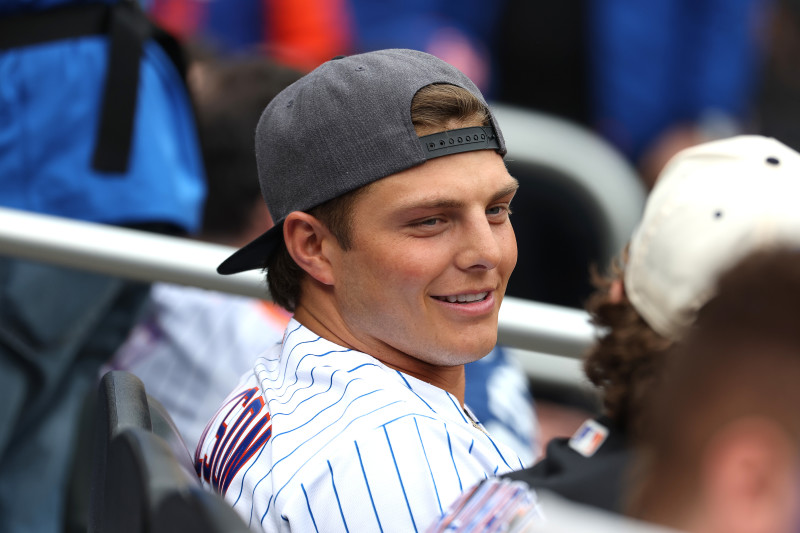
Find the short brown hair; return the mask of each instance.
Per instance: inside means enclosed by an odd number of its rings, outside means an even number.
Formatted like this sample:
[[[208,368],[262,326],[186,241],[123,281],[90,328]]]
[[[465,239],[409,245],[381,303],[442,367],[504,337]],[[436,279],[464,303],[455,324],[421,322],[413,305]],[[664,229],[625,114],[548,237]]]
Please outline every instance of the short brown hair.
[[[489,112],[485,105],[470,92],[457,86],[445,84],[437,84],[424,87],[414,96],[411,105],[411,116],[417,135],[421,136],[461,127],[488,125],[490,120]]]
[[[489,112],[485,105],[469,91],[456,86],[445,84],[435,84],[424,87],[414,96],[411,106],[411,118],[418,136],[421,136],[459,127],[488,125],[490,118]],[[275,303],[290,311],[294,312],[301,293],[301,282],[306,272],[295,263],[281,238],[267,265],[267,280],[269,291]],[[321,221],[332,233],[341,247],[347,251],[352,245],[351,215],[353,206],[358,196],[369,188],[369,184],[354,191],[328,201],[310,210],[309,213]]]
[[[280,239],[267,264],[267,279],[269,291],[275,303],[292,312],[295,310],[300,295],[301,281],[306,272],[298,266],[287,250],[284,240]],[[370,188],[369,184],[356,190],[328,201],[310,210],[309,213],[322,222],[334,236],[341,247],[346,250],[350,249],[352,245],[352,232],[351,221],[352,207],[358,197]]]

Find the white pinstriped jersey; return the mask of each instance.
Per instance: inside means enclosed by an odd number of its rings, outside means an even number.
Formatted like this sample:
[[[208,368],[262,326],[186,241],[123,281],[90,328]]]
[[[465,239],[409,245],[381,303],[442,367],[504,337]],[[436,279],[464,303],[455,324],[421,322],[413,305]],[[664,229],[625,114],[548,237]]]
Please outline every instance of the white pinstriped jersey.
[[[220,492],[254,530],[276,531],[424,531],[460,493],[486,477],[525,466],[512,450],[494,441],[449,392],[389,368],[371,356],[327,342],[292,319],[281,344],[260,357],[207,426],[194,458],[202,483]]]

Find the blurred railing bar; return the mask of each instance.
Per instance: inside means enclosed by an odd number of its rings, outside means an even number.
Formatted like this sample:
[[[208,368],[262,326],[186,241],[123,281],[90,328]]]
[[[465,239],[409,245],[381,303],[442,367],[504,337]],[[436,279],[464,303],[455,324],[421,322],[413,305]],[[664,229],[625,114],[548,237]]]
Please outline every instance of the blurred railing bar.
[[[269,299],[262,272],[254,271],[228,276],[217,275],[215,268],[234,248],[95,223],[85,222],[0,207],[0,254],[50,263],[144,281],[160,281],[193,286],[263,299]],[[587,314],[583,311],[506,296],[500,312],[498,340],[501,344],[515,348],[571,357],[579,357],[594,338],[595,330],[589,323]]]

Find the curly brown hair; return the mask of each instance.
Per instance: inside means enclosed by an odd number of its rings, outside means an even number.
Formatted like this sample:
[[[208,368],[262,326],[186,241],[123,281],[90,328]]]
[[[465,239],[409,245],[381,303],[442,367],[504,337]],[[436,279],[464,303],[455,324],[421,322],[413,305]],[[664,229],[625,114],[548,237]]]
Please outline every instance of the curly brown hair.
[[[659,377],[665,354],[672,342],[653,330],[644,320],[628,299],[623,290],[618,294],[613,293],[612,286],[622,283],[627,256],[627,249],[621,257],[611,262],[609,274],[603,275],[592,267],[592,283],[596,289],[587,302],[586,309],[590,314],[592,323],[602,332],[584,359],[583,367],[585,374],[592,383],[600,389],[604,412],[617,426],[633,437],[641,428],[641,415],[647,402],[648,392]]]

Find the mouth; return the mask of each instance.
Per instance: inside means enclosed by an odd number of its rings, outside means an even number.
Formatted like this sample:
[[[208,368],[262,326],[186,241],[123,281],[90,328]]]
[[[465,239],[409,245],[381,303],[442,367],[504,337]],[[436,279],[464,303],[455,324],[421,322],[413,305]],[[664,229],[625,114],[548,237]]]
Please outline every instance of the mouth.
[[[466,304],[483,301],[488,297],[489,293],[488,291],[484,291],[478,293],[462,294],[442,296],[433,296],[433,298],[444,302],[460,304]]]

